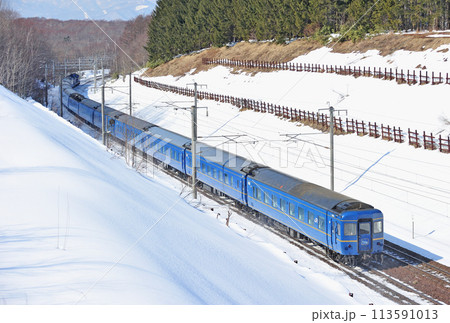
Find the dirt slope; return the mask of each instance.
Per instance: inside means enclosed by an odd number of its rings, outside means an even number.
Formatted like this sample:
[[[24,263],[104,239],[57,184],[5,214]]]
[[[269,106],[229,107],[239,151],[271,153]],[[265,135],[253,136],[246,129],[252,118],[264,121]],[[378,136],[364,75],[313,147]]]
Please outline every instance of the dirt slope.
[[[323,46],[319,42],[307,39],[301,39],[286,45],[281,45],[273,43],[257,43],[241,42],[232,47],[212,48],[205,50],[200,53],[182,56],[146,72],[146,76],[157,76],[170,75],[179,76],[188,72],[193,69],[197,72],[213,67],[213,65],[202,65],[202,57],[215,58],[228,58],[253,60],[274,61],[286,62]],[[347,53],[356,51],[363,52],[373,49],[379,50],[381,55],[386,56],[397,50],[423,51],[429,49],[435,49],[444,44],[450,43],[450,32],[439,33],[448,37],[437,37],[439,38],[427,37],[432,33],[410,34],[405,35],[391,34],[387,34],[373,37],[356,43],[349,41],[338,43],[331,43],[327,46],[333,48],[333,52],[343,53]]]

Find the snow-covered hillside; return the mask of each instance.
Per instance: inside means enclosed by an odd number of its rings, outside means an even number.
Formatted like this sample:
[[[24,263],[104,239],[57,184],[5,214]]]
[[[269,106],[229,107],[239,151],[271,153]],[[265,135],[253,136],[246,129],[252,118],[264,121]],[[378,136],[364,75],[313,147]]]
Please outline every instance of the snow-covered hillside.
[[[62,20],[80,19],[109,20],[130,20],[141,14],[150,14],[155,6],[157,0],[133,0],[129,1],[107,0],[79,0],[75,1],[69,0],[16,0],[9,5],[23,17],[40,17],[57,19]]]
[[[422,149],[416,149],[406,143],[401,144],[355,135],[335,136],[335,187],[337,191],[366,202],[382,210],[385,216],[385,226],[386,238],[450,266],[450,189],[450,155]],[[400,127],[405,131],[409,128],[448,135],[450,128],[444,121],[450,117],[448,102],[449,85],[400,85],[395,82],[363,77],[357,78],[332,74],[302,73],[282,71],[252,75],[233,71],[225,67],[219,66],[205,72],[190,73],[182,77],[169,76],[152,78],[156,82],[183,87],[196,81],[200,84],[207,84],[209,92],[264,101],[317,112],[319,108],[326,108],[329,101],[336,109],[347,109],[348,117]],[[199,106],[209,106],[208,118],[203,110],[199,111],[199,135],[205,143],[227,149],[279,170],[329,188],[329,135],[267,114],[261,114],[250,111],[239,112],[237,108],[230,105],[213,101],[200,101]],[[293,60],[300,62],[365,66],[414,68],[420,64],[434,67],[433,71],[446,73],[450,71],[448,59],[450,44],[440,48],[423,52],[410,52],[400,51],[384,57],[373,51],[363,53],[341,54],[333,53],[328,49],[320,49]],[[135,106],[135,114],[139,117],[190,137],[190,111],[174,110],[173,105],[190,107],[193,99],[136,85],[133,90]],[[118,91],[107,92],[107,103],[128,103],[128,98]],[[290,140],[282,134],[300,134],[297,140]],[[108,85],[124,86],[122,80]],[[96,100],[101,99],[98,93],[89,95]]]
[[[146,177],[129,168],[122,159],[109,152],[94,139],[38,104],[27,103],[0,86],[0,145],[2,152],[0,159],[0,303],[5,304],[370,304],[389,304],[390,302],[340,273],[328,267],[251,223],[233,221],[230,227],[225,226],[223,216],[217,217],[217,211],[225,215],[226,209],[211,211],[208,200],[203,200],[201,209],[193,207],[187,190],[181,184],[154,170],[151,177]],[[292,258],[300,260],[297,265]]]

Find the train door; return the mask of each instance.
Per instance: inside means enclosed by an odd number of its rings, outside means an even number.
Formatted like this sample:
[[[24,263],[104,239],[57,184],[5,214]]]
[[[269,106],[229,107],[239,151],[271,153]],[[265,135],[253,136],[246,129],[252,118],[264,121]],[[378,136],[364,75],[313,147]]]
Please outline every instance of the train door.
[[[247,175],[242,177],[239,180],[239,184],[238,188],[240,192],[241,197],[241,201],[244,203],[246,203],[246,188],[247,184],[246,183],[246,179]]]
[[[183,148],[182,151],[181,158],[182,172],[185,174],[187,174],[188,163],[189,161],[187,158],[187,152],[186,154],[187,149],[185,148]]]
[[[330,242],[329,247],[334,250],[337,250],[338,245],[338,241],[340,234],[340,225],[338,221],[335,220],[337,219],[331,218],[330,223],[331,223],[330,227],[331,229]]]
[[[361,252],[367,251],[371,251],[372,247],[372,221],[370,220],[360,220],[358,223],[358,251]]]
[[[185,173],[190,176],[192,176],[192,156],[191,151],[185,148],[184,151],[185,160],[184,161],[185,169]],[[199,171],[200,165],[196,165],[198,169]]]
[[[246,174],[243,178],[242,183],[241,196],[242,200],[245,205],[248,205],[248,195],[249,191],[248,186],[248,174]]]

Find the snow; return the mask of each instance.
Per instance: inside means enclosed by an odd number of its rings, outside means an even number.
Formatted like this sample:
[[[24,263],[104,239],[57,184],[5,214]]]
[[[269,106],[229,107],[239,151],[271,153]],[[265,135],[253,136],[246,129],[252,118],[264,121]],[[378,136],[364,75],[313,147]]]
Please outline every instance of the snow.
[[[449,154],[413,148],[406,143],[401,144],[355,135],[335,136],[335,187],[337,191],[366,202],[382,210],[385,216],[385,230],[387,239],[450,266],[450,196],[449,192],[450,172]],[[218,66],[211,70],[179,77],[168,76],[151,78],[155,82],[183,87],[194,82],[207,85],[205,91],[264,101],[316,112],[321,108],[327,108],[329,102],[337,109],[347,109],[348,117],[402,128],[404,132],[408,129],[447,136],[450,132],[450,126],[442,121],[450,118],[448,107],[448,97],[449,85],[400,85],[393,81],[328,74],[281,71],[253,75],[232,72],[229,68]],[[279,170],[329,188],[329,136],[313,129],[282,120],[272,115],[239,110],[228,104],[202,100],[198,106],[208,106],[209,117],[204,110],[199,110],[198,133],[204,142],[242,155]],[[380,56],[377,51],[347,54],[332,53],[328,48],[322,48],[297,58],[292,62],[301,62],[339,64],[361,64],[366,61],[377,66],[394,66],[408,68],[421,64],[434,67],[436,71],[446,72],[450,71],[448,60],[449,52],[444,50],[450,46],[446,45],[433,51],[417,52],[398,51],[386,57]],[[191,98],[149,88],[133,83],[133,99],[136,116],[189,137],[191,133],[189,111],[175,110],[171,104],[188,107],[193,104]],[[125,103],[129,100],[124,94],[114,91],[107,94],[107,103]],[[282,134],[301,134],[299,140],[286,142],[288,138]],[[107,85],[114,87],[129,83],[125,80],[112,82]],[[241,135],[234,139],[238,144],[226,138],[216,138],[225,135]],[[90,94],[93,99],[100,99],[98,94]]]
[[[0,295],[2,304],[330,304],[392,304],[378,294],[317,260],[252,222],[233,214],[228,228],[225,224],[228,208],[202,197],[200,202],[192,201],[188,188],[154,168],[142,174],[127,166],[126,162],[79,129],[34,102],[27,103],[0,86],[0,146],[4,149],[0,158],[0,204],[1,222]],[[387,239],[412,248],[445,264],[449,264],[449,201],[448,186],[450,171],[448,155],[356,135],[336,136],[336,190],[374,205],[384,212]],[[403,120],[395,118],[397,122],[409,122],[448,132],[447,127],[438,121],[449,89],[444,86],[400,86],[393,82],[331,75],[279,72],[250,75],[233,73],[227,68],[217,67],[209,71],[177,78],[169,77],[153,78],[159,82],[183,86],[194,81],[208,84],[208,91],[265,100],[276,103],[303,107],[305,99],[313,110],[341,98],[332,90],[345,91],[348,85],[350,95],[335,108],[348,108],[350,116],[359,118],[377,105],[378,118],[390,118],[392,96],[398,89],[402,96],[416,96],[409,106],[401,105],[397,107],[411,115]],[[199,134],[204,142],[225,148],[306,180],[328,187],[329,180],[328,159],[328,135],[266,114],[258,114],[251,111],[240,112],[230,105],[200,100],[200,106],[208,106],[209,116],[199,110]],[[167,107],[166,102],[189,107],[193,99],[132,84],[136,115],[188,136],[190,132],[190,112]],[[108,104],[129,102],[120,89],[105,92]],[[303,133],[301,141],[287,143],[281,133]],[[211,136],[241,134],[236,145]],[[426,119],[418,103],[421,96],[429,96]],[[85,93],[98,100],[99,93],[85,86]],[[121,79],[107,85],[114,87],[129,84]],[[333,62],[335,54],[327,53],[326,58]],[[412,218],[415,225],[414,240],[411,233]],[[367,101],[374,88],[379,92]],[[356,181],[370,167],[369,171]]]
[[[424,66],[431,75],[431,71],[446,73],[450,72],[450,68],[448,60],[450,56],[450,44],[440,46],[435,50],[429,49],[419,52],[415,52],[404,50],[398,50],[391,54],[384,56],[380,55],[378,50],[369,50],[363,53],[359,52],[355,52],[343,54],[332,52],[332,48],[325,47],[312,51],[305,55],[300,56],[290,62],[295,63],[305,63],[331,65],[354,66],[377,68],[392,68],[393,72],[397,68],[411,71],[416,70],[417,75],[420,69],[416,66],[422,66],[422,72],[425,73]]]
[[[282,239],[272,237],[265,230],[245,221],[225,226],[223,217],[216,218],[216,212],[207,211],[209,206],[198,209],[179,183],[158,172],[151,177],[139,174],[89,136],[36,103],[27,103],[0,86],[0,144],[3,150],[0,160],[0,201],[1,223],[0,294],[2,304],[307,304],[391,304],[387,300],[343,275],[295,249]],[[355,298],[348,297],[349,289],[355,291]],[[299,264],[294,263],[292,257],[300,260]],[[204,200],[205,205],[212,202]]]
[[[436,34],[438,35],[434,34],[432,35],[427,35],[428,38],[450,38],[450,35],[446,34],[442,35]]]

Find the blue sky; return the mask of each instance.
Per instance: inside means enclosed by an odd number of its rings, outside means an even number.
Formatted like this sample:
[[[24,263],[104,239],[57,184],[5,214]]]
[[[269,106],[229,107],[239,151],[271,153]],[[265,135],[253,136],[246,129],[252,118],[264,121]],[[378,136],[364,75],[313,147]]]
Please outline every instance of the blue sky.
[[[155,6],[157,0],[9,0],[9,6],[16,11],[23,17],[36,17],[53,18],[62,20],[79,19],[85,19],[89,18],[96,19],[113,20],[117,19],[128,20],[133,18],[140,14],[149,14]]]

